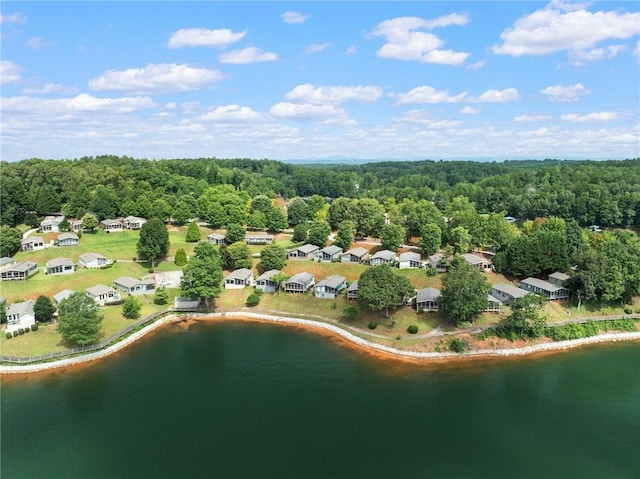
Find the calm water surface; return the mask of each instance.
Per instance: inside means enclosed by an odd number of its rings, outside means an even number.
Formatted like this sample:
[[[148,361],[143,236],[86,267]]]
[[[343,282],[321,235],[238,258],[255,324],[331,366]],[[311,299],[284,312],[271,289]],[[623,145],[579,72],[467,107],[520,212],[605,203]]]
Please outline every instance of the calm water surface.
[[[198,324],[188,334],[166,330],[118,355],[74,374],[63,374],[3,383],[1,401],[1,478],[301,478],[640,478],[640,346],[636,343],[591,348],[534,360],[431,369],[385,362],[346,349],[323,338],[288,328],[256,324]]]

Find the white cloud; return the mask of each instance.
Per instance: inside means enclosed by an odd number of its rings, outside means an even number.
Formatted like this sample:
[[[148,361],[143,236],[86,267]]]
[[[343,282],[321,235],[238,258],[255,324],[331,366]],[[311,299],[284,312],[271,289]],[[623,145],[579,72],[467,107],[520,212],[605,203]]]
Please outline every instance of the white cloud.
[[[275,53],[269,52],[264,52],[257,48],[253,47],[243,48],[245,49],[234,50],[226,53],[222,53],[218,56],[221,63],[239,64],[247,64],[265,62],[276,61],[279,56]]]
[[[456,95],[452,96],[449,95],[448,90],[438,91],[433,88],[433,87],[425,85],[413,89],[406,93],[396,95],[396,105],[416,103],[425,103],[429,104],[444,103],[458,103],[464,101],[467,96],[468,92],[465,91]]]
[[[28,87],[23,89],[22,93],[26,95],[40,94],[59,93],[75,93],[79,90],[74,87],[66,87],[60,84],[50,83],[46,83],[43,87],[39,88]]]
[[[32,37],[27,40],[26,43],[30,48],[36,49],[38,50],[45,49],[53,45],[54,43],[50,41],[44,40],[43,38],[39,37]]]
[[[356,54],[357,53],[357,49],[354,45],[350,45],[345,52],[345,54],[350,55]]]
[[[468,53],[439,49],[445,43],[434,34],[420,30],[426,30],[453,25],[466,25],[468,21],[468,16],[454,13],[430,20],[426,20],[418,17],[399,17],[383,21],[374,28],[371,36],[378,37],[385,37],[386,43],[376,52],[379,57],[408,61],[416,61],[433,64],[462,65],[469,55]]]
[[[486,60],[481,60],[479,61],[474,63],[467,66],[466,68],[470,70],[474,70],[479,69],[484,67],[486,63]]]
[[[212,30],[201,28],[191,28],[187,29],[181,29],[173,33],[170,38],[167,47],[175,49],[186,47],[204,46],[211,47],[225,47],[238,41],[246,35],[247,31],[239,32],[233,32],[229,29],[216,29]]]
[[[582,51],[570,52],[569,57],[571,63],[578,65],[582,64],[585,62],[592,62],[615,57],[619,53],[625,50],[625,45],[612,45],[605,47]]]
[[[217,82],[223,79],[223,75],[219,71],[207,69],[191,67],[187,65],[169,64],[149,64],[143,68],[133,68],[121,71],[110,70],[89,81],[90,89],[98,91],[116,91],[149,94],[159,93],[180,92],[195,90],[208,84]]]
[[[571,102],[578,101],[580,97],[590,94],[590,90],[584,87],[581,83],[576,83],[578,84],[568,86],[558,85],[547,87],[541,90],[541,93],[548,95],[550,100],[556,102]]]
[[[9,14],[0,14],[0,24],[23,24],[27,22],[27,18],[24,14],[17,12]]]
[[[343,109],[329,104],[320,105],[314,104],[301,104],[295,103],[281,102],[274,105],[270,110],[271,115],[281,118],[304,119],[324,119],[340,117],[344,117],[345,113]]]
[[[284,23],[291,24],[300,24],[304,22],[311,17],[308,15],[304,15],[301,13],[293,11],[287,11],[282,14],[281,17]]]
[[[230,105],[220,106],[198,118],[203,121],[228,122],[235,122],[258,121],[264,116],[248,107],[242,107],[238,105],[232,104]]]
[[[561,115],[561,120],[566,121],[577,123],[596,122],[605,122],[617,120],[618,116],[615,112],[608,112],[595,112],[583,115],[573,114],[575,113]]]
[[[503,103],[516,101],[520,98],[520,94],[516,88],[508,88],[503,90],[499,90],[493,89],[487,90],[480,95],[476,97],[471,98],[470,101],[477,103]]]
[[[21,67],[15,63],[11,61],[7,60],[2,60],[0,63],[0,84],[4,85],[5,84],[18,83],[21,79]]]
[[[456,128],[460,126],[463,122],[451,120],[436,120],[429,117],[428,111],[416,109],[417,110],[411,110],[401,116],[394,119],[395,122],[420,124],[429,128],[434,129]]]
[[[538,114],[525,114],[514,117],[515,122],[535,122],[548,121],[552,119],[552,115]]]
[[[308,46],[305,50],[305,54],[312,54],[320,52],[330,47],[332,45],[331,41],[326,43],[322,43],[320,44],[314,43]]]
[[[634,54],[639,61],[640,61],[640,40],[637,41],[634,51],[633,49],[633,56]]]
[[[292,90],[285,94],[285,98],[290,101],[301,103],[324,104],[339,104],[349,100],[368,102],[374,102],[381,98],[383,94],[383,90],[379,87],[375,86],[355,86],[351,87],[345,86],[324,86],[316,87],[310,84],[303,84],[297,86]]]
[[[595,48],[599,42],[614,39],[627,39],[640,33],[640,12],[629,13],[614,11],[603,11],[591,12],[586,10],[587,5],[583,4],[579,5],[565,4],[561,2],[553,2],[542,9],[522,17],[515,22],[513,26],[503,31],[500,37],[503,43],[493,46],[493,53],[515,56],[530,55],[545,55],[561,51],[568,51],[571,60],[597,60],[614,56],[620,51],[619,44],[603,48]]]
[[[459,111],[460,113],[465,114],[476,114],[480,112],[481,110],[480,108],[466,105],[468,106],[466,106],[462,107]]]
[[[69,113],[103,112],[118,113],[130,113],[137,110],[154,107],[155,105],[152,99],[148,97],[99,98],[83,93],[71,98],[51,99],[36,98],[24,96],[0,98],[0,104],[3,110],[7,112],[26,112],[42,114],[47,113],[56,113],[60,114]]]

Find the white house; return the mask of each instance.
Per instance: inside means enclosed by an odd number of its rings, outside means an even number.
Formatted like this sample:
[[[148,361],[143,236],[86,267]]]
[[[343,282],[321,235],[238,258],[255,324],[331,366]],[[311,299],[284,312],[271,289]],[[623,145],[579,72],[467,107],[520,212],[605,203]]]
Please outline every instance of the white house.
[[[69,223],[70,229],[75,232],[80,231],[82,231],[83,227],[83,223],[82,219],[76,219],[69,221]]]
[[[121,297],[119,293],[113,288],[103,284],[99,284],[92,287],[85,289],[85,292],[98,304],[102,306],[110,303],[114,303],[120,301]]]
[[[310,244],[306,244],[299,247],[290,249],[287,251],[287,255],[288,259],[299,260],[305,260],[312,259],[317,251],[318,252],[320,248],[318,246]]]
[[[484,312],[500,312],[500,309],[501,303],[498,299],[493,296],[489,294],[488,296],[488,300],[487,307]]]
[[[27,261],[23,261],[18,263],[11,263],[4,266],[0,269],[0,277],[2,281],[17,280],[25,280],[38,272],[38,267],[35,262]]]
[[[246,287],[252,285],[254,280],[254,276],[252,270],[245,268],[241,268],[235,270],[224,278],[225,289],[241,289]]]
[[[207,241],[212,244],[220,246],[224,244],[225,243],[226,235],[217,233],[212,233],[208,235],[207,236]]]
[[[6,332],[11,333],[21,328],[29,328],[36,322],[34,310],[35,300],[29,300],[24,302],[14,303],[7,308],[6,313],[7,323]]]
[[[430,287],[417,290],[416,295],[414,302],[415,307],[418,312],[427,311],[435,311],[439,310],[439,306],[438,301],[441,295],[440,290]]]
[[[65,289],[54,295],[53,298],[55,303],[58,304],[63,300],[66,299],[72,295],[75,291],[67,289]]]
[[[273,277],[281,271],[274,269],[266,271],[262,274],[256,278],[256,290],[260,291],[264,293],[272,293],[277,291],[278,287],[278,283],[272,280]]]
[[[124,230],[122,221],[118,219],[107,219],[100,221],[100,225],[104,231],[108,233],[113,232],[121,232]]]
[[[21,240],[21,249],[24,251],[34,251],[41,250],[45,248],[45,244],[43,238],[36,236],[32,236]]]
[[[428,261],[430,267],[436,269],[437,272],[447,272],[447,267],[443,263],[444,257],[444,253],[436,253],[429,256]]]
[[[77,246],[79,243],[79,238],[77,234],[73,233],[63,233],[57,236],[57,242],[58,246],[62,247],[67,246]]]
[[[79,264],[86,268],[99,268],[107,265],[113,263],[102,255],[98,253],[93,252],[89,252],[79,255]]]
[[[356,263],[360,264],[364,262],[368,259],[369,255],[368,250],[362,247],[355,247],[341,254],[341,262],[345,263],[347,262],[352,263]]]
[[[274,239],[273,235],[264,234],[260,235],[245,235],[245,243],[248,245],[264,245],[271,244]]]
[[[124,228],[133,230],[137,230],[141,229],[143,225],[148,221],[144,218],[133,216],[128,216],[123,220]]]
[[[335,299],[346,286],[346,278],[340,275],[331,275],[318,282],[314,288],[314,295],[316,298],[329,299]]]
[[[421,255],[416,252],[409,251],[399,254],[398,265],[399,269],[418,268],[422,267]]]
[[[54,274],[70,274],[75,272],[74,263],[70,258],[61,257],[57,257],[48,261],[45,267],[45,273],[49,275]]]
[[[463,256],[466,262],[471,266],[479,269],[483,271],[489,271],[492,269],[492,265],[491,261],[485,259],[479,256],[469,253],[465,253]]]
[[[46,216],[43,220],[40,225],[40,232],[59,232],[59,226],[64,220],[65,216]]]
[[[394,265],[396,261],[396,253],[392,251],[388,250],[381,250],[372,255],[370,259],[370,265],[375,266],[383,264]]]
[[[153,279],[141,280],[129,277],[118,277],[114,282],[114,287],[119,290],[131,295],[140,295],[152,293],[155,288],[155,282]]]

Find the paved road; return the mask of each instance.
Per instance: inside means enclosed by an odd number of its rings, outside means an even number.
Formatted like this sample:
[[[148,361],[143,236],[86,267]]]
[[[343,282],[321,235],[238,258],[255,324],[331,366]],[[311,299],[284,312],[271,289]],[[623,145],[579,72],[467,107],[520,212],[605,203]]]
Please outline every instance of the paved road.
[[[37,231],[38,229],[36,228],[32,228],[34,229],[27,230],[27,231],[23,233],[23,239],[25,239],[31,234]]]

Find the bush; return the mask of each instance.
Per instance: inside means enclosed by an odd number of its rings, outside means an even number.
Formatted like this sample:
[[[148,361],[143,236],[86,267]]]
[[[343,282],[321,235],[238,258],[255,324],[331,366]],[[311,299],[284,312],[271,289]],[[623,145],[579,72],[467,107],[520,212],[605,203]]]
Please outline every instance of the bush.
[[[17,332],[19,331],[15,330],[12,332],[12,336],[15,337],[17,337],[19,333]]]
[[[12,333],[8,332],[6,334],[6,338],[9,339],[11,339],[13,337]]]
[[[407,332],[410,334],[415,334],[417,333],[419,329],[417,325],[410,325],[409,327],[408,325]]]
[[[38,325],[39,324],[35,323],[31,325],[31,331],[35,331],[34,332],[38,330]]]
[[[437,275],[437,269],[431,266],[430,266],[426,268],[425,271],[427,277],[432,277]]]
[[[453,338],[448,341],[447,346],[448,349],[457,353],[461,353],[465,351],[466,347],[466,344],[459,338]]]
[[[137,257],[133,256],[135,257],[132,257],[132,260],[134,263],[137,262]]]
[[[625,308],[624,309],[625,314],[633,314],[633,312],[632,308],[627,307]]]
[[[29,333],[31,331],[30,327],[26,327],[25,329],[24,327],[24,333]]]
[[[258,305],[260,300],[260,296],[258,293],[254,292],[247,297],[246,304],[247,306],[252,307]]]
[[[378,325],[377,322],[373,321],[372,321],[368,324],[368,328],[371,330],[372,330],[376,329]]]
[[[18,334],[21,335],[25,334],[24,333],[24,328],[19,328],[18,330]]]
[[[148,270],[148,274],[149,272],[150,274],[154,273],[154,269],[153,268],[149,268]]]
[[[357,317],[358,311],[354,306],[348,306],[343,310],[342,317],[346,320],[353,320]]]

